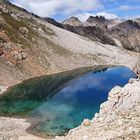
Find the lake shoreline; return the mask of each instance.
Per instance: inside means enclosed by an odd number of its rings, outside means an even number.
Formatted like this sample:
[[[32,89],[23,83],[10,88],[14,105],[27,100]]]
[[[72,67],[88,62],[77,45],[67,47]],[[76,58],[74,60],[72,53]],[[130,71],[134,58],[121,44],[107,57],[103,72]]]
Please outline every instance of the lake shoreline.
[[[28,121],[28,119],[26,120],[27,121],[27,123],[30,123],[30,126],[28,128],[26,128],[26,132],[27,134],[30,134],[30,131],[32,127],[34,127],[36,125],[36,121],[34,122],[33,120],[31,124],[30,121]],[[39,138],[40,137],[42,139],[42,138],[45,138],[39,135],[39,137],[38,137],[38,135],[35,135],[33,134],[34,136]],[[129,67],[132,71],[135,72],[132,67],[126,66],[126,67]],[[120,67],[124,65],[113,65],[113,67],[120,66]],[[19,120],[22,119],[22,117],[21,118],[20,117],[18,118],[18,117],[15,117],[16,119],[19,119]],[[106,67],[110,67],[110,65],[106,65]],[[10,89],[8,88],[8,89]],[[96,70],[95,70],[96,71]],[[23,81],[22,81],[23,82]],[[11,117],[12,118],[12,117]],[[18,121],[18,120],[17,120]],[[32,135],[32,134],[31,135]],[[20,140],[20,139],[19,139]]]

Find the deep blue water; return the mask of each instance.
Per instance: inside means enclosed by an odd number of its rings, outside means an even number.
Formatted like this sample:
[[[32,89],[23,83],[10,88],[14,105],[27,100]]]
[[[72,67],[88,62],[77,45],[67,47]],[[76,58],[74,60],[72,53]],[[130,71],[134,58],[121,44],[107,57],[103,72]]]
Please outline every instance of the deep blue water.
[[[105,70],[96,72],[91,72],[71,81],[64,86],[61,90],[52,97],[46,101],[43,105],[40,106],[33,111],[32,110],[31,116],[36,118],[40,120],[40,123],[32,130],[35,132],[43,134],[55,136],[56,135],[62,135],[66,133],[71,129],[76,127],[81,124],[81,123],[85,118],[92,119],[95,113],[99,111],[100,104],[107,100],[109,90],[110,91],[115,85],[123,86],[128,82],[129,78],[133,78],[137,76],[128,68],[126,67],[118,67],[116,68],[109,68]]]

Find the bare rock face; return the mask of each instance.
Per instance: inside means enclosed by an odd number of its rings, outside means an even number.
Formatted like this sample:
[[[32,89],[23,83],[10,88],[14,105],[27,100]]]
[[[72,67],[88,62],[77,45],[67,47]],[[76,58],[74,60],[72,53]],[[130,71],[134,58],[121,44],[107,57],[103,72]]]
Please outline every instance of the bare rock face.
[[[136,79],[129,83],[122,88],[117,86],[111,90],[109,94],[108,101],[102,104],[100,108],[100,112],[96,114],[92,121],[84,120],[84,121],[79,127],[72,130],[69,133],[66,137],[57,137],[54,139],[61,140],[111,140],[122,140],[127,139],[125,140],[130,140],[134,139],[135,140],[139,140],[140,138],[140,89],[139,91],[140,83],[140,79]]]
[[[65,27],[63,28],[67,30],[75,33],[88,38],[94,41],[100,42],[104,44],[116,45],[115,41],[108,35],[107,35],[105,31],[102,27],[92,26],[79,26],[75,27],[71,26],[63,26]]]
[[[135,66],[133,69],[140,79],[140,59],[139,61]]]
[[[0,55],[7,63],[11,65],[15,65],[19,63],[21,61],[27,58],[28,57],[27,53],[24,52],[21,48],[20,43],[19,45],[15,45],[11,42],[5,42],[7,43],[2,43],[0,49]]]
[[[61,28],[63,28],[63,25],[60,23],[51,18],[50,18],[46,17],[48,18],[44,18],[42,19],[49,23]]]
[[[91,16],[87,19],[86,24],[86,25],[93,26],[97,25],[97,26],[101,25],[105,25],[105,24],[107,20],[106,21],[105,17],[101,16],[97,16],[93,17],[95,16]]]
[[[66,20],[62,22],[62,24],[74,26],[81,26],[82,24],[82,22],[76,17],[72,17],[68,19],[66,19]]]
[[[136,51],[136,52],[140,52],[140,24],[139,26],[138,22],[130,20],[126,20],[128,21],[125,21],[115,26],[111,29],[110,34],[112,34],[113,37],[117,39],[121,42],[123,47],[129,50]]]

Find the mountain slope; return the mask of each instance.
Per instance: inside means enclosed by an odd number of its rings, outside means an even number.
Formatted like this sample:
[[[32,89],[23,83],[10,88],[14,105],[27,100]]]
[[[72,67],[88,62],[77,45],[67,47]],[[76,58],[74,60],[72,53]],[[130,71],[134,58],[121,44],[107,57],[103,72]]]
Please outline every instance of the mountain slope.
[[[75,23],[78,19],[72,18],[67,19],[64,23],[72,27],[68,28],[63,28],[65,29],[83,36],[95,41],[97,41],[106,44],[115,45],[123,47],[128,50],[139,52],[140,52],[140,28],[139,19],[131,20],[112,19],[105,19],[105,17],[99,16],[101,17],[97,16],[93,17],[94,16],[90,16],[87,20],[87,21],[80,24],[75,27]],[[73,20],[75,19],[75,21]]]
[[[138,22],[131,20],[127,20],[125,21],[120,23],[115,26],[111,29],[111,33],[113,37],[117,38],[121,42],[123,47],[130,50],[140,52],[140,24],[139,26]]]
[[[15,84],[25,79],[29,78],[61,71],[68,70],[79,67],[90,66],[101,64],[124,64],[129,66],[134,65],[138,60],[138,54],[134,53],[128,52],[124,49],[117,48],[116,46],[106,45],[88,39],[80,36],[76,34],[57,27],[32,14],[21,8],[12,5],[7,2],[2,2],[1,0],[0,5],[0,65],[0,85],[10,85]]]

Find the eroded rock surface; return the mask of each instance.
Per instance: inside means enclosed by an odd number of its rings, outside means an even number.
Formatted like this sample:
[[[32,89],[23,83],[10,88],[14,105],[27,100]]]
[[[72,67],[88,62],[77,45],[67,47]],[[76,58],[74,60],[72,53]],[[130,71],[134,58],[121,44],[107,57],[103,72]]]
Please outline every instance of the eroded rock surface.
[[[10,140],[11,136],[12,138],[12,140],[16,140],[18,137],[19,136],[25,135],[26,133],[26,131],[25,131],[27,128],[28,127],[31,125],[25,121],[27,120],[22,119],[6,118],[0,117],[0,140]]]

